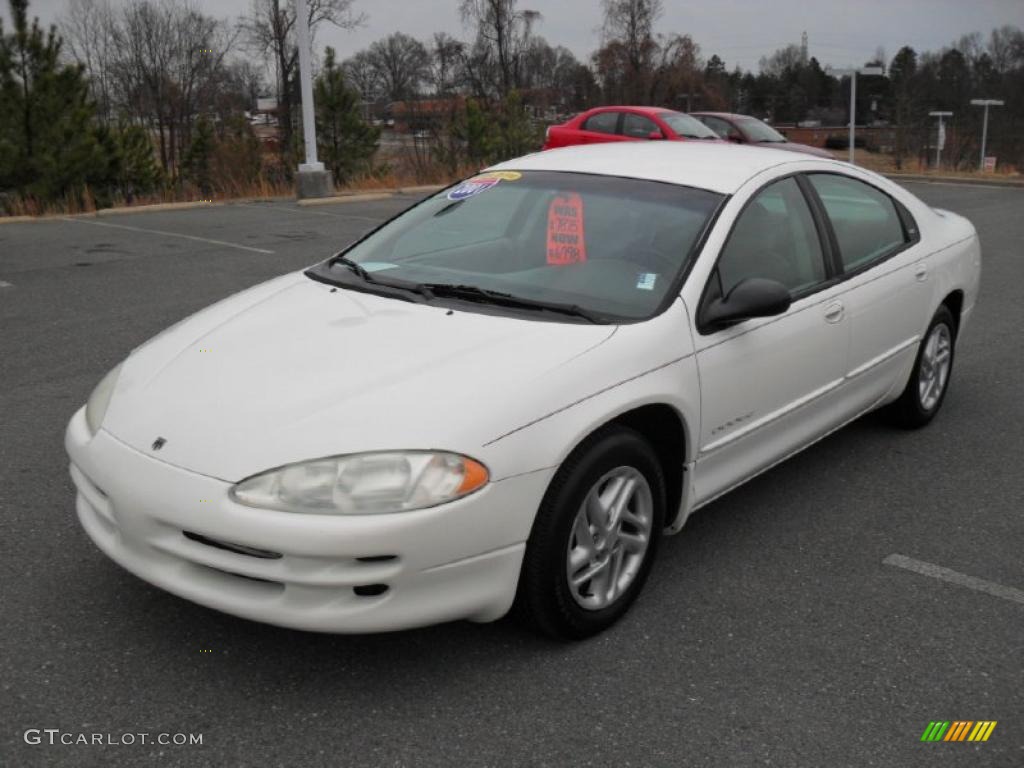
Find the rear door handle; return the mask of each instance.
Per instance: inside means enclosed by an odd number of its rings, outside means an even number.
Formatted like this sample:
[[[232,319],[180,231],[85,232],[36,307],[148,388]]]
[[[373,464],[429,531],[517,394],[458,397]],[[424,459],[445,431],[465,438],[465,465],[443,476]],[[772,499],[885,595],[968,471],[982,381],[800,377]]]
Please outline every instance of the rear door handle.
[[[838,323],[843,319],[845,312],[845,308],[842,302],[837,301],[830,304],[826,307],[824,316],[826,321],[830,323]]]
[[[927,267],[924,262],[920,262],[916,265],[915,272],[915,277],[917,281],[924,281],[927,276]]]

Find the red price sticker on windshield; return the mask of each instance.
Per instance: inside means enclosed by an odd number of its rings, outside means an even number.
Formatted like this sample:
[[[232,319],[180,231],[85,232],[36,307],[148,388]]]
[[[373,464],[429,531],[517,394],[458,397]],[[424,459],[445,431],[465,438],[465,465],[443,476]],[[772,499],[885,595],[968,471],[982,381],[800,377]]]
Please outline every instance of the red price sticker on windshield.
[[[568,193],[555,197],[550,204],[548,213],[547,264],[560,266],[586,262],[586,253],[583,200],[578,193]]]

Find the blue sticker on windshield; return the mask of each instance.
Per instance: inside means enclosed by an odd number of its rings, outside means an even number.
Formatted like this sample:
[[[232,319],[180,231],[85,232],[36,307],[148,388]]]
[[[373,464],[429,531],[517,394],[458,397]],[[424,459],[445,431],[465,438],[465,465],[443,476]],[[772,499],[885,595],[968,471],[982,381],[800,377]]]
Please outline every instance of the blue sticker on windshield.
[[[653,290],[657,277],[657,273],[639,273],[637,279],[636,288],[640,290]]]
[[[493,187],[499,183],[501,179],[497,177],[484,177],[468,180],[462,182],[448,192],[447,197],[449,200],[458,201],[463,200],[476,195]]]

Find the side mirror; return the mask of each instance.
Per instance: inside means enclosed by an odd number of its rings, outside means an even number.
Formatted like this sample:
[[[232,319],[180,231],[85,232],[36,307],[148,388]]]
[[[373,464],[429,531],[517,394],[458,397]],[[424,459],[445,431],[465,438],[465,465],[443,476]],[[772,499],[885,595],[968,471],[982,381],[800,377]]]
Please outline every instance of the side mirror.
[[[776,316],[787,311],[791,304],[791,294],[785,286],[774,280],[763,278],[748,278],[741,281],[723,298],[713,300],[707,307],[703,317],[703,324],[717,330],[751,318]]]
[[[736,133],[730,133],[727,137],[728,141],[735,143],[744,143],[743,137]]]
[[[665,138],[663,134],[660,130],[654,130],[649,133],[647,137],[650,140],[662,140]]]

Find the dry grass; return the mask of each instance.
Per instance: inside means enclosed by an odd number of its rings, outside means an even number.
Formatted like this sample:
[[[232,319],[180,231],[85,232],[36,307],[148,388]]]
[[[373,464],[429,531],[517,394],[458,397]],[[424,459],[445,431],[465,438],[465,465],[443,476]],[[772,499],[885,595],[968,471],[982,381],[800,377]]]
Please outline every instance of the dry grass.
[[[935,169],[933,165],[922,164],[917,157],[905,158],[900,169],[896,168],[894,157],[890,154],[876,153],[860,149],[855,149],[855,164],[879,173],[903,173],[908,174],[994,180],[1020,180],[1024,177],[1014,166],[1000,166],[993,172],[983,172],[976,170],[958,170],[946,167]],[[848,160],[848,151],[831,151],[837,159]]]
[[[99,207],[117,209],[167,203],[190,202],[229,202],[234,200],[288,198],[295,196],[294,184],[272,180],[264,175],[249,183],[227,178],[209,197],[189,184],[152,194],[135,196],[129,201],[122,198],[115,198],[110,205],[98,206],[91,190],[87,188],[81,197],[69,197],[55,201],[44,202],[28,197],[16,197],[0,202],[0,216],[31,216],[35,217],[94,213]],[[381,191],[419,185],[447,185],[476,171],[474,167],[459,168],[454,174],[438,165],[406,162],[398,158],[394,158],[382,169],[362,175],[336,187],[339,192]]]

